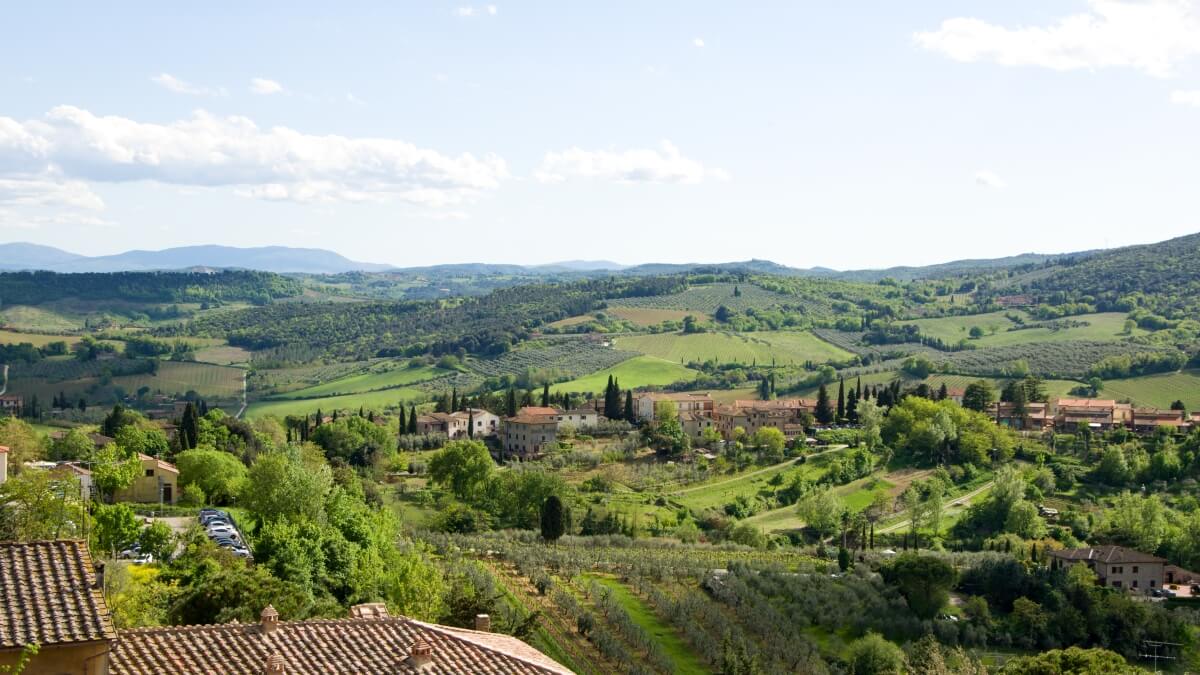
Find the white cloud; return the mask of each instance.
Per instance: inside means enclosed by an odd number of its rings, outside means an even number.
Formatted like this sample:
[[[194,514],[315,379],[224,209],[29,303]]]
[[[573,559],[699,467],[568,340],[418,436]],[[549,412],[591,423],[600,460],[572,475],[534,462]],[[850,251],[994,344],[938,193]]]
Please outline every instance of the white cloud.
[[[916,33],[914,39],[919,46],[962,62],[989,61],[1008,66],[1038,66],[1062,71],[1111,67],[1134,68],[1154,77],[1169,77],[1178,64],[1200,53],[1200,17],[1195,0],[1088,0],[1089,11],[1064,17],[1049,25],[1010,28],[989,23],[981,19],[960,17],[945,20],[937,30]]]
[[[703,39],[699,37],[695,37],[697,38],[693,38],[692,43],[696,48],[702,48],[706,45]]]
[[[997,174],[989,170],[979,170],[974,177],[976,183],[981,186],[992,189],[1004,189],[1007,185]]]
[[[284,92],[284,88],[279,82],[264,78],[255,77],[251,79],[250,87],[250,91],[255,94],[262,95],[269,95],[278,94]]]
[[[177,186],[234,188],[239,194],[261,199],[309,202],[399,200],[432,207],[461,203],[497,187],[508,175],[505,161],[492,155],[478,158],[468,153],[453,157],[397,139],[305,134],[283,126],[263,130],[246,117],[219,117],[199,110],[190,118],[167,124],[144,123],[118,116],[99,116],[72,106],[58,106],[39,119],[22,123],[0,116],[0,178],[20,185],[20,197],[13,186],[0,193],[0,203],[29,203],[45,193],[57,194],[59,201],[102,206],[85,183],[149,181]]]
[[[1170,99],[1173,104],[1184,105],[1200,107],[1200,90],[1176,90],[1171,93]]]
[[[488,16],[496,16],[498,13],[498,7],[492,3],[481,7],[467,6],[463,6],[457,7],[454,11],[455,15],[462,18],[470,18],[487,15]]]
[[[730,177],[724,170],[706,167],[698,161],[683,157],[675,146],[668,141],[663,141],[658,149],[634,149],[622,151],[599,150],[591,151],[575,148],[546,154],[534,177],[545,183],[559,182],[572,178],[583,178],[607,180],[628,183],[698,183],[708,180],[726,180]]]
[[[182,80],[167,73],[162,73],[150,77],[151,81],[172,92],[189,95],[202,96],[225,96],[229,93],[223,88],[215,88],[198,85]]]

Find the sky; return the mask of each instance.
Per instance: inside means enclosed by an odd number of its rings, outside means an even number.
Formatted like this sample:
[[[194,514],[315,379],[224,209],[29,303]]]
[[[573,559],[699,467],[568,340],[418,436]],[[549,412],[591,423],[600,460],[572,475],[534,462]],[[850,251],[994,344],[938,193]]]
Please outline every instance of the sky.
[[[1148,243],[1200,231],[1196,199],[1200,160],[1200,0],[1056,0],[860,2],[507,2],[413,2],[15,3],[0,24],[0,242],[29,241],[88,255],[209,243],[237,246],[282,245],[331,249],[356,260],[409,266],[458,262],[540,263],[604,258],[627,264],[765,259],[799,267],[868,268]]]

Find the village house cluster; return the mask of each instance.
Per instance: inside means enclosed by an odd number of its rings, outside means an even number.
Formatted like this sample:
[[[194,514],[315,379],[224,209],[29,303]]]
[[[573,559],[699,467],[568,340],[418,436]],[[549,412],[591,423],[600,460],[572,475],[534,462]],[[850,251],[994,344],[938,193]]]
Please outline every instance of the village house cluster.
[[[1182,410],[1167,410],[1145,407],[1136,407],[1128,403],[1121,403],[1111,399],[1060,398],[1050,402],[1032,402],[1024,404],[1024,410],[1019,410],[1016,404],[1009,402],[999,402],[992,404],[990,412],[997,424],[1019,430],[1036,431],[1054,430],[1072,432],[1082,427],[1097,431],[1107,431],[1123,427],[1139,433],[1149,433],[1161,428],[1185,431],[1200,423],[1200,413],[1189,414]]]

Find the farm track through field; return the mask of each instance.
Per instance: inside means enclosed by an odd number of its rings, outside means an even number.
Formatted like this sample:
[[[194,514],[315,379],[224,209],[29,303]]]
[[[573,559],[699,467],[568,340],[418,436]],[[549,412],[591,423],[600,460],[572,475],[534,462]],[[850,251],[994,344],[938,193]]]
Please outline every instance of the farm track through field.
[[[541,611],[541,615],[546,620],[541,624],[562,649],[567,652],[574,662],[572,666],[582,675],[616,672],[615,665],[607,661],[599,651],[573,628],[560,614],[557,607],[549,598],[538,593],[531,582],[513,568],[510,564],[483,559],[484,564],[497,576],[519,600],[527,606]]]
[[[673,497],[687,494],[698,490],[715,488],[766,473],[786,468],[791,465],[801,466],[797,462],[797,457],[785,461],[714,483],[706,483],[669,493],[667,495]],[[816,457],[847,448],[847,445],[835,445],[823,451],[806,456],[805,463]]]
[[[989,481],[978,488],[958,497],[948,499],[948,503],[942,507],[943,514],[949,513],[952,509],[959,508],[967,508],[970,504],[970,500],[991,489],[995,481]],[[902,519],[897,522],[876,530],[877,534],[882,534],[897,531],[909,525],[906,520]],[[907,510],[903,510],[893,513],[891,517],[899,517],[905,514]],[[955,505],[959,503],[963,505],[960,507]]]

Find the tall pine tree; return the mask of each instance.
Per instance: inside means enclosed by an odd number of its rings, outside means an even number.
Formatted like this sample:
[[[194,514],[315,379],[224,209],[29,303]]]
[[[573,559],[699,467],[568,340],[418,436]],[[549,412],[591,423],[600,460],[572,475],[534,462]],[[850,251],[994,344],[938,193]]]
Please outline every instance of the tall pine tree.
[[[624,419],[632,424],[635,420],[634,401],[634,397],[631,389],[626,391],[625,400]]]

